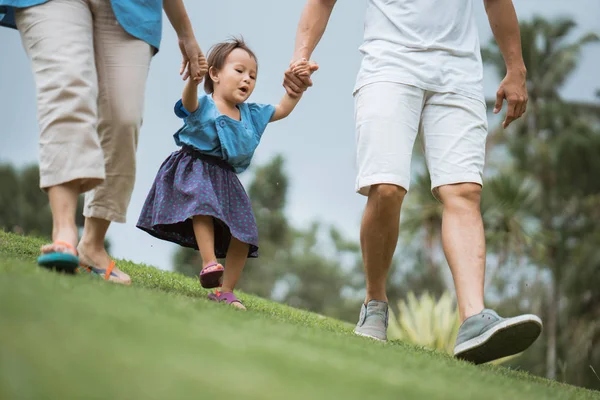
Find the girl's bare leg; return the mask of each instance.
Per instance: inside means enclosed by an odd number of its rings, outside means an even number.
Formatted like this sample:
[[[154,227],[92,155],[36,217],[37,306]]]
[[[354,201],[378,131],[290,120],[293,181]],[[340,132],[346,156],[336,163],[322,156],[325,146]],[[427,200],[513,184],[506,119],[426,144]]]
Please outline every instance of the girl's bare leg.
[[[249,249],[249,245],[240,241],[236,238],[232,237],[228,250],[225,263],[226,267],[224,272],[222,292],[233,292],[234,289],[240,277],[248,256]],[[239,308],[246,309],[241,303],[235,302],[231,304]]]
[[[193,216],[193,227],[197,243],[202,259],[202,269],[206,268],[208,265],[217,263],[216,256],[214,250],[214,232],[213,217],[200,215],[202,216]],[[207,272],[215,269],[219,266],[215,265],[208,268]]]

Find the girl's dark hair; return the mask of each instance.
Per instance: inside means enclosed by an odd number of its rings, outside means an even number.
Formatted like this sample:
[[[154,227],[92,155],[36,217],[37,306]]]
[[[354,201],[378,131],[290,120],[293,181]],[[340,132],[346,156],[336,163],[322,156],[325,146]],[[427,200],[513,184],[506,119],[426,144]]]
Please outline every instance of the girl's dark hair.
[[[246,44],[242,38],[235,38],[235,37],[227,41],[216,44],[209,51],[208,58],[207,60],[209,71],[211,67],[216,69],[218,72],[224,65],[226,59],[232,51],[239,48],[245,51],[258,63],[255,55]],[[214,83],[208,71],[205,77],[204,87],[206,94],[212,94],[214,91]]]

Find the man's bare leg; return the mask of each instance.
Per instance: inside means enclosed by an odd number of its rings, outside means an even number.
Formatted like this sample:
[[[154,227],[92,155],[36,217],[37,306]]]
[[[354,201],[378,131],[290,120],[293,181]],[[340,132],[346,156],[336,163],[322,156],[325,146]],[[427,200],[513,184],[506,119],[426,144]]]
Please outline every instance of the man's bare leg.
[[[446,185],[438,188],[439,196],[443,204],[442,233],[442,242],[445,254],[453,276],[456,291],[461,322],[467,318],[482,311],[484,307],[485,246],[485,239],[482,218],[480,208],[481,186],[474,183],[464,183],[453,185]]]
[[[370,190],[362,221],[360,239],[366,278],[366,295],[365,304],[371,300],[375,300],[387,302],[386,287],[387,277],[398,240],[400,211],[406,190],[396,185],[384,184],[373,186]]]
[[[361,245],[366,278],[366,298],[361,310],[359,321],[355,329],[356,334],[383,341],[387,340],[388,309],[386,289],[387,277],[398,240],[400,211],[406,190],[396,185],[383,184],[371,187],[361,226]]]
[[[457,358],[480,364],[522,352],[526,349],[538,338],[542,328],[542,321],[536,315],[523,315],[511,318],[502,318],[495,311],[484,308],[485,240],[480,205],[481,187],[473,182],[439,187],[439,194],[444,206],[442,228],[442,240],[445,253],[453,275],[462,325],[459,330],[454,352]]]

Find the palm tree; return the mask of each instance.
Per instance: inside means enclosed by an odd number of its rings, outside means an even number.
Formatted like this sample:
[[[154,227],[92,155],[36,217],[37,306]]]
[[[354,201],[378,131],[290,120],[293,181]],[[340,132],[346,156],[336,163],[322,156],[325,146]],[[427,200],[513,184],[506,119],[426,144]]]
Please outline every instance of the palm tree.
[[[565,277],[565,291],[569,298],[569,302],[567,311],[571,321],[571,329],[563,331],[568,337],[564,338],[569,344],[569,351],[565,353],[565,363],[568,367],[566,373],[569,380],[576,384],[600,390],[600,381],[596,374],[600,374],[600,345],[600,293],[597,289],[600,285],[600,249],[598,245],[600,241],[600,226],[595,222],[600,220],[600,194],[586,196],[580,211],[584,218],[579,218],[572,228],[579,231],[587,239],[579,242],[574,250],[574,268],[569,269]],[[578,268],[587,264],[588,268]],[[596,368],[594,373],[589,366]]]
[[[486,240],[488,252],[495,254],[497,262],[487,280],[487,285],[493,284],[496,274],[505,268],[510,257],[514,255],[517,260],[527,257],[528,252],[532,245],[533,235],[535,228],[535,221],[532,221],[530,215],[533,208],[536,195],[535,183],[524,179],[513,171],[502,171],[486,181],[483,191],[481,208],[486,230]]]
[[[530,214],[539,221],[541,235],[538,242],[543,243],[542,250],[531,255],[537,265],[548,270],[551,276],[550,288],[548,293],[546,375],[550,378],[556,378],[558,317],[561,294],[561,280],[564,274],[564,267],[569,261],[570,250],[568,244],[570,236],[569,227],[572,222],[569,210],[577,210],[579,199],[574,193],[589,183],[581,181],[577,173],[584,169],[589,173],[591,165],[600,166],[588,149],[582,154],[572,149],[581,149],[581,143],[587,143],[592,135],[586,127],[591,118],[600,118],[600,104],[575,102],[565,102],[560,95],[560,89],[575,70],[582,48],[586,45],[600,40],[596,34],[588,33],[573,41],[567,40],[576,24],[568,19],[548,21],[536,16],[532,21],[521,24],[523,55],[528,72],[529,105],[526,115],[512,127],[507,135],[505,131],[497,142],[505,146],[514,162],[513,168],[536,183],[538,189],[534,208]],[[491,43],[483,52],[484,60],[495,68],[502,79],[506,72],[504,61],[496,43]],[[566,217],[557,217],[566,212]]]
[[[422,281],[417,284],[437,296],[442,294],[447,288],[445,284],[440,266],[436,259],[436,255],[442,255],[441,242],[442,204],[432,195],[430,176],[426,172],[418,175],[412,184],[410,192],[407,196],[405,205],[402,212],[401,232],[406,237],[423,241],[417,251],[417,258],[423,260],[425,270],[417,275],[423,277]],[[419,288],[412,288],[419,293]]]

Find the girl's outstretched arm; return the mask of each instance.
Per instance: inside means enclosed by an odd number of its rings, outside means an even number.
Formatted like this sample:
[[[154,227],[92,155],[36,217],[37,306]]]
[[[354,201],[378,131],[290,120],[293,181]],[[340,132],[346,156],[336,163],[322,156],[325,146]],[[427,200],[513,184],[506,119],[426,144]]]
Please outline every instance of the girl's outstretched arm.
[[[286,92],[280,102],[280,103],[275,106],[275,111],[270,121],[271,122],[277,121],[286,117],[291,113],[298,103],[301,97],[301,95],[294,98],[290,97],[288,93]]]
[[[193,113],[197,110],[199,105],[198,100],[198,92],[197,87],[200,82],[194,80],[190,77],[187,81],[183,91],[182,98],[182,103],[184,107],[189,113]]]
[[[271,122],[277,121],[286,117],[291,113],[298,103],[301,97],[301,95],[295,97],[291,97],[286,90],[286,92],[279,104],[275,106],[275,112],[271,118]],[[319,67],[315,63],[311,62],[310,63],[305,59],[300,59],[292,67],[293,73],[298,76],[310,76],[311,72]]]

